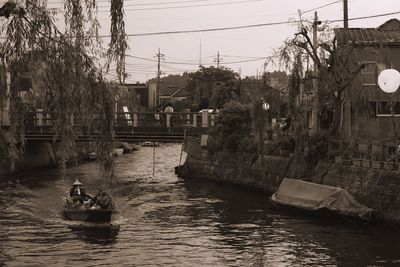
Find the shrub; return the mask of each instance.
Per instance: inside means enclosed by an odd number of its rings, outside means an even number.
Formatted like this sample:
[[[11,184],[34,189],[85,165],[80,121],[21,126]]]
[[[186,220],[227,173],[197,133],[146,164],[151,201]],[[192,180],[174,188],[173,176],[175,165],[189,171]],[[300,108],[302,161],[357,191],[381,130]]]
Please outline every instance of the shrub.
[[[213,152],[216,151],[243,152],[249,152],[255,149],[255,143],[252,134],[252,130],[251,126],[252,122],[251,117],[251,111],[249,107],[241,104],[236,101],[230,101],[224,105],[216,119],[216,125],[210,131],[210,137],[208,145],[209,151]]]

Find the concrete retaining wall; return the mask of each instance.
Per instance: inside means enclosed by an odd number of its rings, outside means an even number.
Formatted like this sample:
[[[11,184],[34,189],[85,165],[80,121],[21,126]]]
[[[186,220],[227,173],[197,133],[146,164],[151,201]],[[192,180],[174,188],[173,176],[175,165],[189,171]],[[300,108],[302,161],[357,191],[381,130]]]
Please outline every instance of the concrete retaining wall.
[[[378,219],[387,222],[400,224],[400,172],[357,167],[321,161],[315,166],[311,166],[302,160],[292,158],[272,156],[265,156],[264,172],[261,169],[261,162],[260,158],[251,154],[240,154],[218,153],[211,156],[207,152],[203,152],[200,158],[187,157],[186,161],[178,173],[184,178],[197,177],[227,182],[256,188],[264,190],[269,193],[274,193],[281,181],[285,177],[299,179],[327,185],[336,186],[346,189],[361,203],[377,211]]]

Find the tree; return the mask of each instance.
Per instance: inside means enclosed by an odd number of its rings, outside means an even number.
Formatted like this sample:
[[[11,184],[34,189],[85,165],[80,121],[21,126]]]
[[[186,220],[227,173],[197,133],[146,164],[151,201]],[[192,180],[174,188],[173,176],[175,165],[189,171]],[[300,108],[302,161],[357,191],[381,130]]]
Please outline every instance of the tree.
[[[318,87],[318,95],[313,96],[316,101],[313,108],[318,112],[316,114],[319,118],[324,110],[328,110],[332,111],[334,115],[332,128],[333,134],[337,134],[341,131],[340,124],[343,101],[343,93],[349,86],[359,72],[364,66],[355,61],[352,56],[354,51],[350,43],[337,47],[335,38],[332,38],[332,30],[325,24],[321,24],[318,30],[319,34],[316,45],[314,44],[309,34],[313,27],[317,27],[318,22],[306,23],[300,19],[300,23],[297,24],[298,30],[294,38],[290,38],[286,40],[283,46],[278,49],[277,53],[283,66],[288,69],[300,74],[297,78],[296,85],[300,80],[304,73],[310,73],[309,66],[311,61],[316,67],[318,74],[314,73],[306,78],[317,81]],[[289,106],[289,113],[293,112]],[[288,90],[295,90],[293,88]]]
[[[252,137],[252,125],[251,110],[249,106],[243,105],[236,101],[230,101],[224,105],[216,119],[216,126],[211,131],[212,140],[209,146],[210,151],[218,151],[241,152],[254,152],[254,141]]]
[[[204,106],[205,100],[208,99],[208,108],[221,108],[223,105],[231,100],[237,99],[238,95],[238,74],[229,69],[222,67],[217,68],[213,67],[205,67],[201,66],[199,71],[190,74],[190,80],[189,80],[186,88],[190,94],[195,104],[200,105],[201,102],[203,108]]]
[[[95,0],[66,0],[64,4],[64,15],[65,29],[62,33],[55,24],[56,14],[46,8],[46,3],[39,0],[26,0],[23,5],[7,2],[0,10],[0,16],[7,18],[1,29],[6,38],[0,49],[3,68],[9,70],[12,77],[18,77],[21,64],[28,62],[27,70],[40,81],[40,92],[46,109],[53,112],[54,130],[56,134],[60,139],[61,157],[64,173],[66,158],[74,152],[76,136],[86,131],[95,129],[102,134],[98,144],[100,159],[109,177],[112,173],[112,158],[110,154],[113,143],[113,109],[111,93],[106,82],[103,78],[102,67],[94,60],[103,54],[98,33],[99,24],[96,17],[97,13],[97,4]],[[111,19],[111,39],[107,53],[107,62],[116,61],[118,78],[122,81],[125,77],[124,62],[127,45],[127,38],[125,33],[123,17],[123,0],[111,0],[111,7],[110,11]],[[24,114],[20,95],[20,89],[14,82],[9,91],[10,111],[10,134],[13,141],[9,143],[9,153],[11,168],[13,168],[18,154],[22,151],[24,142]],[[7,95],[3,91],[0,95],[2,102],[6,101]]]

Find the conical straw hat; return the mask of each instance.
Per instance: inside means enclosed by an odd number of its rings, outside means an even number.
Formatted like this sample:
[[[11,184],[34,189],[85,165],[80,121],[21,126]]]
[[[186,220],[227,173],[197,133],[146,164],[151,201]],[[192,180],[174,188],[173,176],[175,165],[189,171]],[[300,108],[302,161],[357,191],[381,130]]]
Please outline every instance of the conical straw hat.
[[[76,178],[74,183],[71,185],[84,185]]]

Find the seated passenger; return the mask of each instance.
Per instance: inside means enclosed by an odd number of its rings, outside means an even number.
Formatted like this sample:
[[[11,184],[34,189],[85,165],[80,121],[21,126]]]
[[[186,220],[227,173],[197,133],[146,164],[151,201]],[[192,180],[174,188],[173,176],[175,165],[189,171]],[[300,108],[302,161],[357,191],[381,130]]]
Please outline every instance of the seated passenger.
[[[100,197],[97,200],[96,204],[102,208],[103,209],[111,209],[112,206],[110,205],[112,204],[111,199],[107,194],[106,192],[102,192]]]
[[[97,201],[101,198],[102,192],[102,191],[103,190],[99,189],[94,197],[92,197],[91,202],[91,204],[92,206],[97,203]]]

